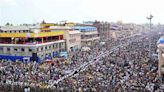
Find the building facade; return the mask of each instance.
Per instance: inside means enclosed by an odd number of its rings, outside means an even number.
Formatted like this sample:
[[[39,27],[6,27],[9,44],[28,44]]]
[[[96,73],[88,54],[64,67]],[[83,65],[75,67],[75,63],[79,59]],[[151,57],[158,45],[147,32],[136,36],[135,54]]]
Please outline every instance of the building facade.
[[[42,61],[46,59],[47,58],[51,58],[56,57],[60,55],[60,52],[65,50],[65,48],[64,31],[53,31],[49,30],[49,31],[42,30],[39,28],[24,26],[4,26],[0,28],[0,59],[4,59],[12,61],[18,61],[16,60],[23,61],[25,59],[29,61],[33,61],[35,57],[35,61]],[[47,28],[48,30],[48,27]]]
[[[106,22],[102,22],[96,21],[93,23],[93,27],[94,26],[97,28],[99,36],[101,41],[105,41],[109,40],[110,36],[110,23]]]
[[[97,21],[84,21],[83,24],[80,25],[85,26],[93,26],[97,28],[98,34],[100,38],[100,41],[105,41],[109,40],[110,34],[110,23],[109,22],[105,22],[101,21],[103,22]]]
[[[67,48],[67,52],[73,52],[79,50],[81,47],[81,32],[75,30],[69,31],[71,30],[66,30],[65,32],[66,42]]]
[[[92,46],[96,44],[98,41],[99,43],[100,38],[98,34],[97,28],[92,26],[76,26],[75,25],[74,30],[80,31],[81,33],[81,46]]]
[[[115,23],[111,23],[110,34],[111,36],[110,37],[116,40],[119,39],[127,37],[132,35],[136,33],[138,33],[137,26],[134,24],[130,24],[129,22],[129,24]]]
[[[59,30],[64,31],[64,38],[66,42],[66,48],[67,52],[72,52],[76,51],[81,48],[81,32],[76,30],[73,30],[72,26],[73,28],[72,24],[71,26],[65,25],[67,26],[55,26],[51,27],[51,30],[54,31]]]

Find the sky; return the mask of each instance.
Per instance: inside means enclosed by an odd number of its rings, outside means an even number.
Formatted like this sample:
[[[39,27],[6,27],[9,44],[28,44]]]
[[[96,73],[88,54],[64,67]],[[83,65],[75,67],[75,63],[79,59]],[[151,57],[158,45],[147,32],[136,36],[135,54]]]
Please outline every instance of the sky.
[[[138,24],[142,23],[146,23],[150,22],[145,18],[151,14],[154,16],[152,20],[153,24],[158,23],[164,24],[164,11],[163,13],[164,7],[164,1],[162,0],[0,0],[0,25],[4,25],[8,22],[14,24],[31,23],[35,23],[40,22],[43,20],[50,23],[55,23],[60,21],[65,20],[72,22],[95,21],[94,20],[113,22],[121,21],[124,23],[138,23]]]

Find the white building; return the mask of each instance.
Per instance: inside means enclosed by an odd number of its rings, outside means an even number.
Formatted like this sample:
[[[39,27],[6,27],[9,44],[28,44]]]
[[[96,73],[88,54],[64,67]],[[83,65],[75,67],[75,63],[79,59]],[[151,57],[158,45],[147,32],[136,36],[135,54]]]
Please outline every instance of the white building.
[[[73,30],[74,31],[66,30],[65,33],[66,40],[67,50],[68,52],[72,51],[70,52],[76,51],[81,48],[81,32]]]
[[[56,30],[60,30],[64,31],[64,38],[66,42],[66,48],[67,52],[72,52],[77,50],[81,48],[81,32],[76,30],[73,30],[72,27],[64,26],[55,26],[50,28],[54,31]]]
[[[81,46],[92,46],[96,43],[99,42],[100,38],[98,34],[97,28],[96,27],[88,26],[76,26],[75,25],[74,30],[80,31],[81,33]]]

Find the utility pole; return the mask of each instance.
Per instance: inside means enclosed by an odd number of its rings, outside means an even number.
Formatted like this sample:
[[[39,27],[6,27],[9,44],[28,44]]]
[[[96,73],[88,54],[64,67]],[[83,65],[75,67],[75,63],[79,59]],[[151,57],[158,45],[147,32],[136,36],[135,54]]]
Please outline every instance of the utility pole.
[[[151,21],[153,17],[150,13],[150,16],[146,18],[149,20],[149,26],[150,28],[149,29],[151,33]],[[149,58],[151,58],[151,37],[149,37]]]

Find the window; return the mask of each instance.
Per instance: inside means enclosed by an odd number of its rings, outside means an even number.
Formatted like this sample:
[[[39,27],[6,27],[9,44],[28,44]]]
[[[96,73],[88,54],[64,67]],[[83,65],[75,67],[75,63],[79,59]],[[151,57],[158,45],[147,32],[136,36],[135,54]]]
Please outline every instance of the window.
[[[43,47],[41,47],[41,52],[43,49]]]
[[[56,48],[58,48],[58,42],[56,45]]]
[[[14,51],[18,51],[17,47],[16,49],[15,47]]]
[[[2,51],[3,49],[1,46],[0,50]]]
[[[10,51],[10,48],[7,48],[7,51]]]
[[[84,39],[84,35],[81,35],[81,39]]]
[[[47,46],[44,48],[47,49]]]
[[[59,48],[61,48],[61,43],[59,43]]]
[[[29,48],[29,52],[32,52],[32,50],[33,49]]]
[[[39,48],[37,48],[37,51],[39,51]]]
[[[22,48],[21,51],[24,51],[24,48]]]

